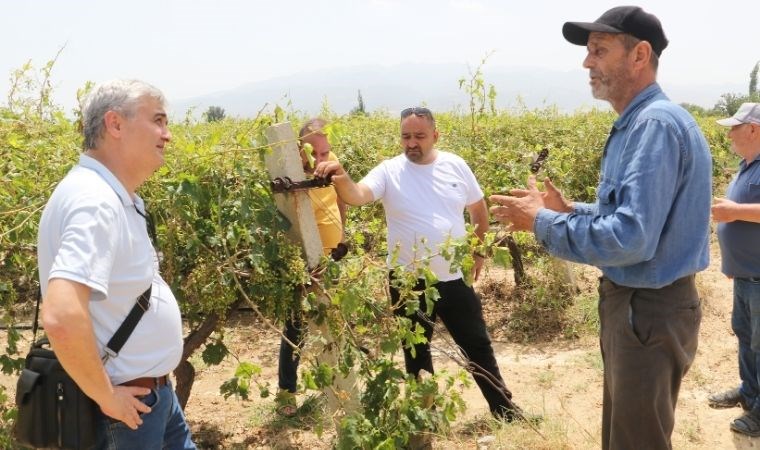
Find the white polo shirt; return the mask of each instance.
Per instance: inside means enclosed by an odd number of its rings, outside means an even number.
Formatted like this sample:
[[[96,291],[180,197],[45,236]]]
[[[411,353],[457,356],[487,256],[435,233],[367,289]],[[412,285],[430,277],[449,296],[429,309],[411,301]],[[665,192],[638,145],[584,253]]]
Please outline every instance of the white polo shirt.
[[[183,347],[181,315],[176,300],[168,285],[160,276],[157,256],[148,236],[145,220],[136,210],[144,211],[144,202],[136,195],[133,199],[113,174],[98,161],[82,154],[78,165],[73,167],[56,188],[45,207],[40,222],[38,240],[38,258],[40,283],[44,299],[50,279],[61,278],[81,283],[91,288],[89,310],[101,356],[106,345],[126,317],[140,295],[152,284],[150,308],[143,316],[117,357],[106,362],[106,369],[114,385],[140,377],[155,377],[165,375],[174,370],[180,361]]]
[[[463,213],[466,207],[483,199],[483,193],[472,171],[461,157],[439,150],[435,161],[424,165],[413,163],[403,154],[384,161],[370,171],[360,182],[369,187],[375,200],[382,200],[387,224],[388,265],[391,265],[394,251],[398,245],[397,265],[408,265],[435,255],[430,260],[430,268],[440,281],[448,281],[461,278],[461,271],[450,272],[450,263],[439,255],[439,246],[449,238],[460,238],[467,235]]]

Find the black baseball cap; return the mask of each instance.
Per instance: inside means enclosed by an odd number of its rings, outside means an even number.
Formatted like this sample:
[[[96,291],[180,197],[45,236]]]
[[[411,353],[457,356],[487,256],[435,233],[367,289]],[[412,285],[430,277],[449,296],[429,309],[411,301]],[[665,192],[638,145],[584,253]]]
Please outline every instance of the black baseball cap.
[[[649,42],[653,50],[659,58],[661,52],[667,47],[668,42],[658,18],[636,6],[619,6],[609,10],[593,22],[567,22],[563,25],[562,32],[566,40],[574,44],[586,46],[590,32],[617,33],[624,33],[629,34],[641,40]]]

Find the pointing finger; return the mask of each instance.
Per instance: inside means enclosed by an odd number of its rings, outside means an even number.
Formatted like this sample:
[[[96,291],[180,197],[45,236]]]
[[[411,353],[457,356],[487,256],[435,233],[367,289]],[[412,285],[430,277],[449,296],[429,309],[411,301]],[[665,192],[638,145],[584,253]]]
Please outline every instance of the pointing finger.
[[[517,189],[514,189],[510,190],[510,194],[514,196],[515,197],[524,197],[528,195],[533,191],[526,189],[515,188]]]
[[[530,175],[528,179],[528,189],[534,191],[532,190],[537,190],[536,182],[536,178],[534,175]]]
[[[496,204],[500,205],[504,203],[508,197],[504,195],[499,195],[495,194],[490,196],[489,197],[489,201]]]

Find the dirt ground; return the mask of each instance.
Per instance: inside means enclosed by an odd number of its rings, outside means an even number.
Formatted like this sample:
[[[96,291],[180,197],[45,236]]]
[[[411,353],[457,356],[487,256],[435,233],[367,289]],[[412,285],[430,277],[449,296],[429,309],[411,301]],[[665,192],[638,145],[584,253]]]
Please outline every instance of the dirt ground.
[[[491,328],[498,360],[504,377],[517,403],[527,410],[542,415],[545,419],[539,429],[545,440],[528,428],[511,425],[500,431],[488,418],[487,405],[474,384],[463,391],[469,411],[455,423],[452,435],[436,439],[434,448],[446,449],[515,448],[547,448],[591,449],[600,447],[602,384],[601,360],[596,335],[587,335],[577,339],[561,339],[524,345],[508,342],[501,337],[499,320],[504,320],[499,299],[484,296],[484,309]],[[675,449],[733,449],[760,448],[760,441],[742,437],[730,431],[729,422],[740,413],[740,409],[714,410],[707,406],[706,398],[709,393],[735,386],[738,382],[736,362],[736,341],[730,329],[732,283],[719,272],[720,258],[715,247],[710,268],[698,276],[698,284],[703,301],[703,318],[697,357],[682,386],[677,410],[673,444]],[[234,358],[230,358],[221,365],[201,369],[186,411],[199,442],[211,448],[267,448],[330,449],[331,433],[318,437],[312,424],[300,422],[289,424],[272,413],[272,399],[223,400],[219,393],[219,382],[230,377],[235,365]],[[240,329],[231,335],[238,358],[256,362],[264,368],[263,379],[269,379],[275,387],[278,338],[253,320],[248,330]],[[596,270],[578,266],[573,268],[579,275],[579,283],[590,289],[595,282]],[[440,354],[435,359],[436,369],[456,370],[456,366]],[[492,270],[489,275],[505,279],[504,273]],[[307,399],[301,394],[299,403]]]
[[[544,419],[537,432],[523,425],[501,426],[490,420],[486,404],[474,383],[462,393],[469,407],[465,415],[457,420],[450,435],[437,438],[433,444],[435,449],[600,449],[600,433],[602,390],[601,360],[596,336],[592,334],[573,339],[556,338],[550,341],[526,344],[507,343],[502,332],[504,318],[502,300],[484,295],[484,310],[491,329],[498,361],[507,384],[514,394],[514,401],[528,411],[542,415]],[[232,376],[238,360],[258,363],[263,369],[261,379],[276,388],[276,365],[279,337],[251,316],[225,332],[233,355],[217,366],[204,366],[199,358],[193,358],[197,376],[186,411],[197,442],[201,448],[260,449],[329,449],[334,435],[329,428],[320,437],[316,431],[318,425],[306,419],[282,419],[273,412],[273,398],[262,399],[255,393],[248,401],[232,398],[226,400],[220,395],[219,385]],[[729,422],[740,413],[740,409],[714,410],[707,406],[706,398],[709,393],[735,386],[738,382],[735,338],[730,330],[731,284],[719,271],[720,261],[715,244],[710,269],[698,275],[697,281],[703,301],[703,318],[697,357],[682,386],[677,410],[673,444],[675,449],[737,449],[760,448],[760,440],[752,440],[730,432]],[[580,284],[591,292],[596,276],[595,269],[574,266]],[[456,370],[456,366],[439,353],[435,358],[436,369]],[[314,397],[299,395],[299,404],[318,404]],[[0,376],[2,384],[11,387],[16,377]],[[505,273],[492,270],[488,276],[505,280]],[[481,280],[476,289],[489,281]]]

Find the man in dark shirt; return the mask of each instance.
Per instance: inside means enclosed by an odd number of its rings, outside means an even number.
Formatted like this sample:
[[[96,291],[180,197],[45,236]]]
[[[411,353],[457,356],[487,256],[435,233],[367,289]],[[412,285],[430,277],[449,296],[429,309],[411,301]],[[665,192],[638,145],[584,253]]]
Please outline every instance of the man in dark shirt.
[[[717,121],[720,125],[731,127],[728,136],[732,143],[732,149],[742,158],[738,172],[727,189],[726,198],[717,198],[712,207],[713,220],[718,223],[717,229],[722,258],[722,272],[733,279],[734,299],[732,318],[732,328],[739,341],[739,372],[741,383],[739,387],[708,397],[709,405],[714,408],[729,408],[739,405],[745,410],[743,415],[731,422],[731,430],[750,436],[760,436],[760,387],[758,383],[758,368],[760,364],[760,247],[756,246],[760,239],[760,132],[760,103],[744,103],[733,117]]]

